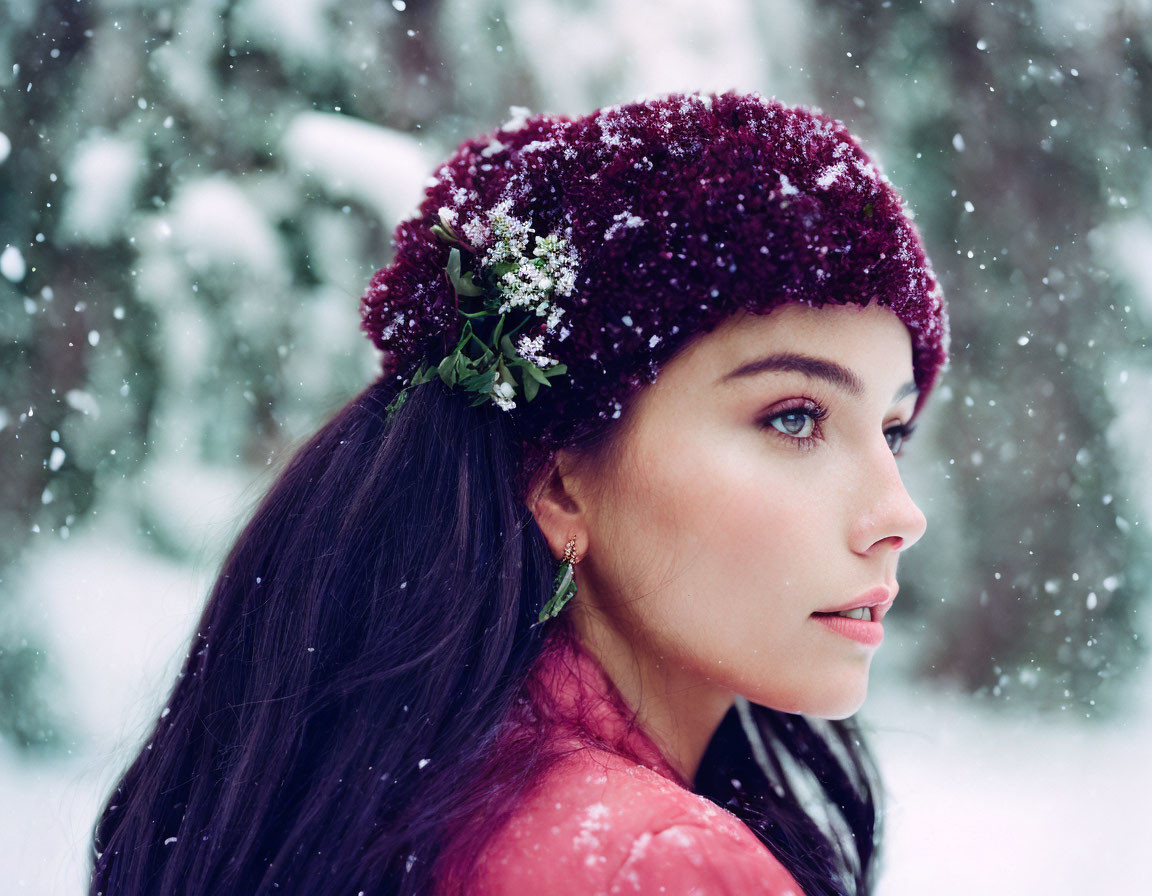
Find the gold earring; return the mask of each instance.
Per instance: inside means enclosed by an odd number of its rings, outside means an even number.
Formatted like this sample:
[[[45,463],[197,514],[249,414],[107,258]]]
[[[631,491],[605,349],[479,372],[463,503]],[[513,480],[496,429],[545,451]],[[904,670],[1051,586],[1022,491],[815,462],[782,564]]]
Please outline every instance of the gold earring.
[[[574,535],[567,543],[564,556],[554,581],[553,594],[540,613],[538,619],[538,624],[559,614],[567,602],[576,595],[577,588],[573,573],[573,567],[576,562],[576,539]]]

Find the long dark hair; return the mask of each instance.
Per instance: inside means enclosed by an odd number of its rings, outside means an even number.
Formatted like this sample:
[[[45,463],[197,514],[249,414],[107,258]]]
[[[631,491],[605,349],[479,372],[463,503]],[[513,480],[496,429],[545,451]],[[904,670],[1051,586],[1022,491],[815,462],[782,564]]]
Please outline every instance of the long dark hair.
[[[295,453],[226,557],[165,710],[108,800],[95,827],[91,894],[314,892],[423,895],[467,879],[467,864],[552,761],[536,742],[505,737],[533,663],[541,655],[547,626],[531,626],[550,590],[556,566],[543,535],[514,487],[521,445],[508,414],[487,404],[476,408],[436,380],[415,388],[390,420],[385,412],[397,388],[382,379],[351,401]],[[878,840],[875,769],[852,722],[824,723],[739,702],[717,730],[695,781],[697,791],[739,815],[792,873],[807,895],[871,893]]]

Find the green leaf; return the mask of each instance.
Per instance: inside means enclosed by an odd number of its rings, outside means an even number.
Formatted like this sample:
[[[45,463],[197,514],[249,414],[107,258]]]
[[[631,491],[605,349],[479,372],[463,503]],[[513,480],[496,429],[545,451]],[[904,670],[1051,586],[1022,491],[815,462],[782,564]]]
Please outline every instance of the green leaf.
[[[548,368],[544,371],[546,376],[550,378],[551,377],[565,373],[567,370],[567,365],[563,363],[559,363]]]
[[[573,578],[571,564],[566,562],[561,565],[554,583],[554,592],[538,616],[538,622],[542,622],[559,614],[567,602],[573,598],[577,592],[576,584]]]
[[[471,296],[481,295],[484,291],[474,283],[471,273],[461,275],[461,256],[459,248],[454,248],[450,251],[448,264],[445,269],[454,289],[458,295]]]
[[[458,354],[454,353],[445,357],[438,366],[437,371],[440,377],[449,388],[453,387],[456,383],[457,379],[455,365]]]
[[[459,241],[457,236],[452,232],[446,229],[440,224],[435,224],[430,227],[433,234],[439,239],[444,242],[450,243]]]
[[[523,370],[527,375],[526,382],[529,377],[539,385],[550,385],[547,376],[541,369],[531,362],[529,362],[523,365]]]
[[[409,389],[405,388],[398,392],[394,398],[389,404],[386,409],[386,419],[391,420],[396,411],[400,409],[406,401]]]
[[[488,371],[483,373],[470,375],[461,379],[460,384],[462,387],[470,391],[490,391],[495,381],[495,371]]]
[[[529,402],[534,399],[540,387],[539,382],[535,379],[530,377],[525,379],[524,384],[524,390],[525,400]]]
[[[513,345],[509,336],[505,335],[499,339],[499,344],[504,354],[510,359],[515,359],[519,357]]]
[[[484,291],[482,287],[476,283],[473,272],[465,272],[460,279],[460,284],[457,284],[457,291],[464,295],[473,296],[482,295]],[[462,283],[463,289],[459,288]]]

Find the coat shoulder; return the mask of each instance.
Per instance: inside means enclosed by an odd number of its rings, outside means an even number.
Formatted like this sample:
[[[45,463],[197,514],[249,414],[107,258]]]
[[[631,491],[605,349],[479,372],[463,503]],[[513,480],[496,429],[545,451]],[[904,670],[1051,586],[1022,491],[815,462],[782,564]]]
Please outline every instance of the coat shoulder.
[[[787,871],[740,820],[714,803],[684,788],[657,771],[610,752],[586,748],[567,756],[552,768],[535,791],[491,840],[477,862],[476,896],[507,896],[540,890],[559,896],[567,894],[623,894],[656,893],[710,896],[757,894],[764,896],[803,896]]]

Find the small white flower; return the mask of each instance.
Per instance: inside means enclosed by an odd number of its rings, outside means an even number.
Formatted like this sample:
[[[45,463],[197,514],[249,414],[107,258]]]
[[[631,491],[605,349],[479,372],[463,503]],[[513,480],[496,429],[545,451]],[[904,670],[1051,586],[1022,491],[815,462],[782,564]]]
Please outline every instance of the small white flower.
[[[564,313],[564,309],[560,308],[557,306],[553,306],[546,322],[546,327],[550,332],[554,331],[559,322],[560,318]],[[564,335],[566,336],[569,331],[565,330]]]
[[[542,369],[559,362],[555,359],[547,357],[543,353],[544,336],[542,334],[535,337],[521,336],[516,345],[517,351],[524,358],[531,361]]]
[[[495,393],[493,393],[493,401],[502,409],[506,411],[510,411],[516,407],[516,402]]]
[[[471,245],[475,248],[481,248],[488,244],[490,233],[489,229],[479,217],[474,216],[462,226],[463,232],[468,238]]]
[[[574,291],[579,263],[578,254],[571,245],[571,228],[544,236],[534,235],[531,224],[517,218],[511,213],[513,199],[503,200],[480,215],[473,216],[460,227],[475,249],[485,249],[480,261],[481,267],[490,271],[495,265],[504,269],[495,285],[500,302],[496,313],[504,314],[518,308],[538,317],[546,317],[545,328],[549,333],[555,331],[565,311],[554,303],[554,296],[568,296]],[[543,355],[545,333],[533,337],[521,336],[516,346],[517,354],[542,369],[559,364],[559,360]],[[516,408],[514,382],[501,381],[493,384],[488,394],[496,405],[504,410]],[[439,210],[440,219],[446,228],[455,225],[458,217],[455,209],[444,207]],[[535,238],[531,254],[527,253],[530,235]],[[625,226],[637,226],[643,221],[630,219]],[[571,333],[567,328],[563,328],[561,341]]]

